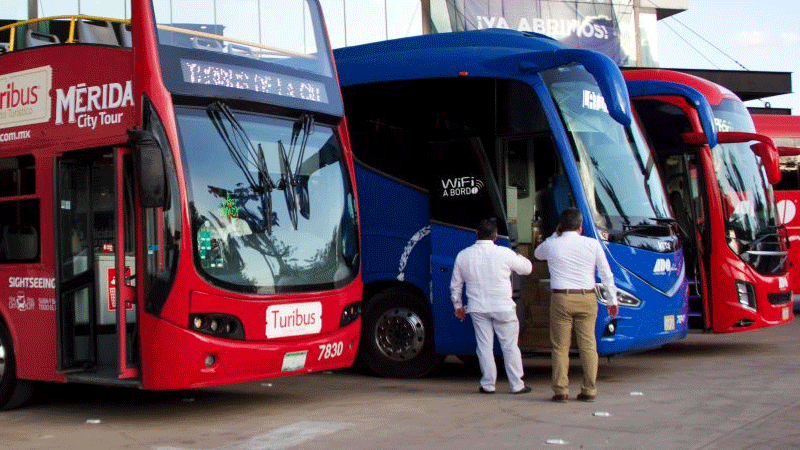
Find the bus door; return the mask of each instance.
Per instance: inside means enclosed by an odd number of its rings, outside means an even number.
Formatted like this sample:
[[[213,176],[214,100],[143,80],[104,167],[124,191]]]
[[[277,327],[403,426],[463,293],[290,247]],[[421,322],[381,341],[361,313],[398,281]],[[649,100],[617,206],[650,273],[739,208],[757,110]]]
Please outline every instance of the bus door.
[[[679,153],[662,157],[662,171],[669,200],[684,239],[683,249],[687,275],[689,279],[689,319],[691,328],[711,329],[713,306],[708,292],[709,280],[708,228],[707,229],[704,199],[707,198],[697,153]]]
[[[440,141],[429,142],[425,154],[429,155],[430,178],[429,185],[431,224],[431,259],[430,264],[432,287],[432,305],[436,338],[436,351],[441,354],[474,354],[476,344],[471,324],[467,321],[461,322],[454,319],[449,287],[456,255],[461,250],[473,244],[476,239],[475,230],[482,219],[495,217],[498,221],[498,233],[505,237],[508,233],[496,184],[481,139],[464,137]],[[454,327],[466,327],[455,332]],[[470,340],[462,337],[470,335]]]
[[[116,380],[135,377],[136,372],[128,367],[136,364],[138,349],[136,338],[136,314],[133,284],[135,263],[134,248],[132,164],[129,149],[107,149],[67,153],[56,161],[56,236],[57,286],[59,299],[57,303],[58,325],[59,370],[77,378],[83,375],[95,379]]]
[[[510,228],[516,229],[516,250],[533,262],[532,276],[516,277],[518,290],[515,294],[520,318],[520,347],[527,352],[550,348],[549,329],[549,274],[546,261],[538,261],[532,256],[536,245],[554,230],[561,210],[571,206],[571,197],[566,179],[557,169],[557,153],[551,138],[547,136],[500,137],[497,144],[500,178],[504,180],[505,191],[505,207]]]

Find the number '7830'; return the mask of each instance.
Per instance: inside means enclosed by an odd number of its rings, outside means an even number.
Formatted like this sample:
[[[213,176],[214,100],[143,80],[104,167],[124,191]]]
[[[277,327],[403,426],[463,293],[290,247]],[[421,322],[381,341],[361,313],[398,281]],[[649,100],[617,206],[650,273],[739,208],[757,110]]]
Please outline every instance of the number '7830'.
[[[328,359],[337,357],[342,355],[344,347],[342,340],[338,342],[323,344],[319,344],[319,353],[318,360]]]

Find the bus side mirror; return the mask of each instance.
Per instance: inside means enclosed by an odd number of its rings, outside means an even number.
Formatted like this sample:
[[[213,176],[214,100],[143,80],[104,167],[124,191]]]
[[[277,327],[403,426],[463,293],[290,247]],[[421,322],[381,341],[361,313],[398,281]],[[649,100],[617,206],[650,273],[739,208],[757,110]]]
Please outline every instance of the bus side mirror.
[[[132,153],[139,183],[141,206],[145,208],[166,208],[167,202],[166,180],[162,150],[158,142],[150,132],[139,130],[130,130],[129,139],[133,149]]]
[[[778,151],[773,146],[763,142],[758,142],[751,145],[751,149],[756,155],[760,157],[764,166],[767,178],[770,184],[774,185],[780,181],[781,175]]]

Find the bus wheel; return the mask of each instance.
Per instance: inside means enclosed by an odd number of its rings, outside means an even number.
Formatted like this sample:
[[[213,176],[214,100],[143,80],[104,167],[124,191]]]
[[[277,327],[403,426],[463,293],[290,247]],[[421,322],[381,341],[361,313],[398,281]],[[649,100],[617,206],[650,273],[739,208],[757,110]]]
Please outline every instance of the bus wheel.
[[[369,302],[362,327],[361,354],[364,364],[372,371],[384,377],[411,378],[426,376],[443,360],[435,353],[432,330],[432,321],[428,310],[421,299],[409,290],[395,287],[378,293]]]
[[[32,382],[18,379],[16,373],[14,354],[10,335],[4,323],[0,320],[0,410],[13,409],[25,403],[30,397],[32,393]]]

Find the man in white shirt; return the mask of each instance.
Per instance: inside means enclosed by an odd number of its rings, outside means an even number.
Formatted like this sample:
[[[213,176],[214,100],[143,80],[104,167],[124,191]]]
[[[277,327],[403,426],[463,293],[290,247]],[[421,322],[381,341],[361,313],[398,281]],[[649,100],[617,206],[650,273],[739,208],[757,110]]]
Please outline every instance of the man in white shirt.
[[[498,338],[503,354],[506,371],[512,394],[530,393],[531,388],[525,385],[521,378],[523,374],[521,354],[518,346],[519,322],[516,313],[516,306],[512,298],[512,289],[510,277],[512,271],[522,275],[530,274],[533,266],[529,260],[506,247],[499,246],[494,243],[498,236],[496,222],[484,219],[478,226],[476,243],[458,253],[455,261],[450,288],[456,318],[463,320],[467,312],[471,315],[477,342],[477,354],[482,373],[479,392],[487,394],[494,394],[497,374],[493,350],[495,333]],[[467,303],[466,308],[462,306],[463,284],[466,284]]]
[[[534,256],[538,259],[547,261],[550,274],[551,299],[550,306],[550,334],[552,346],[552,388],[554,392],[552,400],[556,402],[566,402],[569,395],[568,379],[569,351],[573,327],[577,340],[583,373],[583,382],[577,400],[593,402],[596,395],[596,381],[598,361],[594,328],[597,316],[597,303],[595,293],[595,269],[596,267],[609,298],[607,305],[608,313],[612,318],[619,312],[613,276],[602,247],[597,240],[581,235],[583,216],[577,208],[569,208],[562,213],[557,231],[535,249]]]

